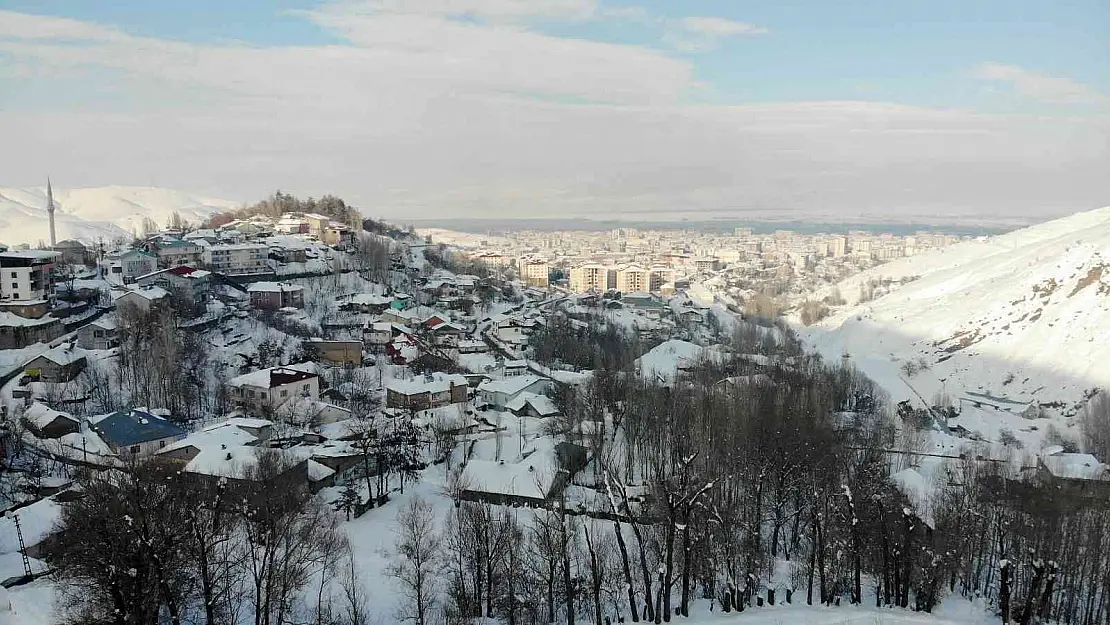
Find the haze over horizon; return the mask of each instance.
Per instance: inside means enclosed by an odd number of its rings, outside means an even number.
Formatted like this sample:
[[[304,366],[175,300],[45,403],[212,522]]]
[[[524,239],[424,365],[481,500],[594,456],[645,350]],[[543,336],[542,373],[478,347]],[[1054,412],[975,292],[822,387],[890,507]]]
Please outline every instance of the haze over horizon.
[[[0,134],[9,148],[0,157],[1,187],[42,186],[48,172],[58,186],[150,185],[251,202],[278,188],[301,195],[338,194],[371,215],[395,218],[817,219],[1027,223],[1110,204],[1110,6],[1096,0],[1069,3],[1067,9],[1030,1],[989,2],[826,3],[810,0],[761,6],[715,0],[611,3],[591,0],[402,0],[160,3],[155,10],[136,0],[102,5],[71,0],[0,0]]]

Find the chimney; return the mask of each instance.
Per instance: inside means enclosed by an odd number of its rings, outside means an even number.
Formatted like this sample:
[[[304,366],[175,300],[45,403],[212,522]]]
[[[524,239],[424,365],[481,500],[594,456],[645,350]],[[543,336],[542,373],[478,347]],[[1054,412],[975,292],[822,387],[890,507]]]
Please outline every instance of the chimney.
[[[56,238],[55,221],[55,207],[52,192],[52,185],[48,176],[47,199],[47,208],[49,219],[50,244],[52,248],[57,244]]]

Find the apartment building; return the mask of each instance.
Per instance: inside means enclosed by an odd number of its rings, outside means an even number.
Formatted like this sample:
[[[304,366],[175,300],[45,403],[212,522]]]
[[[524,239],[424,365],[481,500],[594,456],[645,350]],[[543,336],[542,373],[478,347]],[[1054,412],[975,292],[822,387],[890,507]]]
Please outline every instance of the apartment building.
[[[518,260],[518,267],[520,279],[526,284],[530,286],[545,287],[549,286],[549,275],[550,267],[548,262],[542,259],[525,257]]]
[[[569,284],[571,290],[577,292],[600,291],[606,291],[609,287],[609,268],[599,263],[588,263],[571,269]]]
[[[233,275],[240,274],[255,274],[268,272],[268,246],[261,244],[226,244],[210,246],[205,250],[205,261],[211,270],[216,272]]]
[[[45,300],[52,298],[54,281],[53,274],[54,266],[61,254],[55,251],[37,250],[26,250],[24,251],[9,251],[0,253],[0,300],[15,301]]]
[[[616,274],[616,289],[622,293],[647,292],[650,288],[650,274],[648,270],[638,265],[628,265],[617,269]]]

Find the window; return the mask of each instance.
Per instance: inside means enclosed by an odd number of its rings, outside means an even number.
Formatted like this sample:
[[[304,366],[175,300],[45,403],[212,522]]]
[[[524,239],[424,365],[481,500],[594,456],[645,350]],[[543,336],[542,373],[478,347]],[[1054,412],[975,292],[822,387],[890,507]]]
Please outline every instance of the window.
[[[248,398],[254,398],[255,396],[255,392],[252,390],[248,390],[247,393]]]
[[[280,395],[283,399],[284,398],[288,396],[288,391],[286,388],[286,390],[282,390],[280,391]]]
[[[17,272],[13,272],[15,271],[11,272],[11,278],[17,278],[18,276]]]
[[[303,392],[305,393],[309,393],[310,384],[306,384],[304,385],[303,386]]]
[[[164,441],[159,441],[159,448],[164,448],[166,445],[166,441],[162,440]]]
[[[132,454],[136,454],[140,453],[140,447],[139,445],[135,445],[130,447],[129,452]]]

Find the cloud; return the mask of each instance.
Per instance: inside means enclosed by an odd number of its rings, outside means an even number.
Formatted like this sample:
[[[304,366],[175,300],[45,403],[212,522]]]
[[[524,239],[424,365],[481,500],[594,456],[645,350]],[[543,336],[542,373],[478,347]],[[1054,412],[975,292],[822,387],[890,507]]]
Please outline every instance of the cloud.
[[[1104,94],[1089,86],[1064,77],[1051,76],[1013,65],[988,62],[977,66],[972,73],[977,78],[984,80],[1009,83],[1019,93],[1028,98],[1042,102],[1058,104],[1110,104],[1110,95]]]
[[[690,52],[701,52],[710,51],[717,48],[722,40],[729,37],[762,35],[769,33],[768,29],[744,22],[717,17],[687,17],[667,21],[668,29],[664,36],[664,41],[678,50]]]
[[[354,15],[415,15],[487,19],[493,21],[510,21],[535,19],[578,20],[590,19],[598,14],[599,8],[595,0],[354,0],[327,7],[323,10],[339,14]]]
[[[1055,214],[1093,205],[1110,197],[1104,166],[1110,158],[1110,120],[1094,117],[989,116],[868,102],[825,102],[722,106],[688,104],[699,88],[691,62],[648,47],[604,43],[541,34],[520,23],[459,21],[443,14],[328,7],[304,16],[341,38],[341,44],[310,46],[200,45],[133,35],[95,24],[19,14],[18,29],[0,13],[0,53],[56,83],[51,97],[20,108],[0,105],[0,136],[17,149],[0,151],[3,185],[37,184],[47,169],[62,187],[149,183],[247,201],[279,188],[304,195],[340,194],[370,214],[400,219],[475,216],[561,216],[565,217],[695,215],[734,217],[746,210],[787,215],[939,214],[942,210],[974,214]],[[22,88],[20,81],[0,79],[0,91]]]

